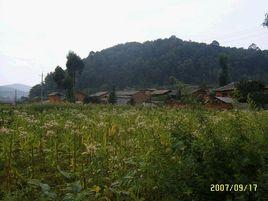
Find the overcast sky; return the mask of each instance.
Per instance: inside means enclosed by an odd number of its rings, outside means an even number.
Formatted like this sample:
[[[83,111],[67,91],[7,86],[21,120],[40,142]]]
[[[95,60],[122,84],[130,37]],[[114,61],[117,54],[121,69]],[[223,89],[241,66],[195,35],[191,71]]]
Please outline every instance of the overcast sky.
[[[265,15],[268,11],[268,0],[160,0],[66,0],[0,0],[0,85],[14,83],[21,83],[31,85],[37,84],[40,80],[40,74],[53,71],[57,64],[65,68],[66,56],[69,50],[73,50],[83,58],[88,56],[90,51],[98,51],[117,44],[133,41],[143,42],[160,38],[167,38],[174,35],[182,39],[209,43],[215,39],[223,46],[240,47],[247,48],[251,43],[255,43],[262,49],[268,49],[268,29],[261,26]]]

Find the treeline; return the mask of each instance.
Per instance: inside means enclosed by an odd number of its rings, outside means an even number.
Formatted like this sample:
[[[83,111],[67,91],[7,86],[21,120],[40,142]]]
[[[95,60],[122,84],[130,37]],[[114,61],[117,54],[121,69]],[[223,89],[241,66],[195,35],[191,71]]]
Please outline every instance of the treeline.
[[[221,69],[219,62],[219,55],[223,54],[228,55],[228,68],[230,81],[235,81],[245,79],[259,80],[264,81],[268,80],[268,50],[263,51],[251,45],[249,49],[237,48],[221,47],[217,41],[213,41],[210,45],[207,44],[194,42],[184,41],[173,36],[167,39],[160,39],[153,41],[149,41],[142,43],[133,42],[124,44],[117,45],[113,47],[105,49],[99,52],[90,52],[88,57],[83,60],[85,66],[82,73],[77,75],[76,88],[85,90],[94,91],[106,89],[110,89],[114,86],[119,89],[128,88],[126,87],[135,88],[165,86],[170,85],[170,77],[173,76],[184,83],[199,85],[203,84],[210,85],[217,85]],[[47,78],[45,83],[47,91],[51,91],[56,90],[55,83],[50,83],[51,78]],[[53,76],[48,73],[48,77]]]

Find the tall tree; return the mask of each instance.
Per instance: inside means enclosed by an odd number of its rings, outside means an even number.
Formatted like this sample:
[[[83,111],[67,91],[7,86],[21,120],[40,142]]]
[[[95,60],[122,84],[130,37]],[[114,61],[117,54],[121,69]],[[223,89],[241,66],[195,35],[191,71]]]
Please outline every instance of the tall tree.
[[[219,42],[215,40],[213,40],[210,45],[218,47],[220,46]]]
[[[252,43],[248,48],[249,50],[253,50],[258,51],[261,49],[254,43]]]
[[[110,91],[108,102],[112,104],[115,104],[117,99],[114,85],[111,92]]]
[[[262,105],[267,103],[268,101],[268,95],[264,93],[265,84],[263,82],[259,81],[246,80],[242,80],[236,84],[236,89],[234,93],[234,95],[237,99],[240,102],[244,102],[255,103],[257,107],[258,106],[262,106]]]
[[[180,98],[182,94],[189,94],[189,89],[186,84],[181,81],[177,79],[173,76],[170,76],[169,80],[170,80],[172,84],[176,89],[178,92],[177,96]]]
[[[73,87],[73,81],[71,77],[67,74],[63,82],[64,89],[68,90],[66,91],[66,95],[67,99],[71,102],[75,102]]]
[[[58,89],[63,89],[64,87],[65,71],[59,66],[58,65],[55,69],[55,70],[53,74],[53,78],[57,85]]]
[[[76,74],[77,72],[80,73],[82,72],[84,67],[84,63],[82,59],[75,53],[73,51],[69,51],[69,52],[67,56],[67,64],[66,62],[67,71],[69,75],[72,80],[72,87],[73,93],[69,93],[74,95],[75,85],[76,79]]]
[[[44,97],[47,97],[48,94],[55,91],[56,89],[57,91],[57,84],[54,79],[53,76],[53,74],[55,73],[51,72],[47,74],[45,78],[43,86],[44,86]]]
[[[37,97],[41,98],[40,97],[41,90],[41,86],[42,85],[38,84],[34,86],[30,89],[29,96],[30,99]]]
[[[265,16],[265,21],[264,19],[263,26],[264,26],[268,27],[268,12]]]
[[[221,72],[219,76],[219,84],[220,86],[224,86],[224,85],[228,84],[229,80],[229,76],[228,63],[228,56],[224,54],[221,54],[219,58],[219,63],[221,68]]]

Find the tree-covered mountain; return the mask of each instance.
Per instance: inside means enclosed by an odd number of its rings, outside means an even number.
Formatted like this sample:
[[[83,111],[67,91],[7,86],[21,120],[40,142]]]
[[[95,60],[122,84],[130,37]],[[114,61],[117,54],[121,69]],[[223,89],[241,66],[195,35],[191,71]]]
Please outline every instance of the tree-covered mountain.
[[[218,82],[220,68],[219,63],[219,55],[224,52],[229,58],[229,68],[231,81],[235,80],[246,79],[268,80],[268,51],[258,51],[251,49],[242,49],[222,47],[213,44],[209,45],[202,43],[183,41],[173,36],[167,39],[161,39],[140,43],[135,42],[118,45],[95,53],[91,52],[88,57],[84,59],[85,64],[85,68],[79,79],[78,84],[79,88],[106,88],[109,86],[114,85],[119,88],[132,87],[144,87],[168,85],[170,82],[168,77],[173,76],[182,81],[191,84],[217,84]]]
[[[111,89],[113,85],[118,89],[130,87],[135,88],[152,87],[170,85],[170,76],[174,76],[179,80],[189,84],[201,84],[218,85],[219,75],[221,69],[219,63],[219,55],[223,53],[228,56],[228,64],[230,81],[235,81],[243,79],[248,79],[268,81],[268,50],[263,51],[250,48],[248,49],[224,47],[219,46],[218,41],[213,41],[210,45],[196,42],[184,41],[173,36],[167,39],[160,39],[153,41],[148,41],[143,43],[133,42],[117,45],[113,47],[105,49],[99,52],[90,52],[87,58],[83,59],[85,66],[83,72],[78,77],[76,87],[79,89],[90,89],[90,91],[94,91],[102,89]]]

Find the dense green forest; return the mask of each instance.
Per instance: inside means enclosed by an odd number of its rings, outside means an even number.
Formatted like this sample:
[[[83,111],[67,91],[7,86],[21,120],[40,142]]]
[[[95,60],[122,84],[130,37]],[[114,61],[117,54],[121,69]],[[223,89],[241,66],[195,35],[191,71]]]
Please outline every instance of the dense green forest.
[[[126,87],[135,88],[166,86],[170,84],[170,75],[186,83],[198,85],[202,84],[214,85],[218,84],[220,70],[219,59],[219,55],[223,53],[228,55],[228,64],[230,81],[235,81],[243,79],[251,79],[264,81],[268,80],[268,50],[263,51],[251,47],[248,49],[239,48],[221,47],[218,42],[214,41],[210,44],[200,43],[180,40],[174,36],[167,39],[160,39],[153,41],[148,41],[143,43],[133,42],[117,45],[113,47],[105,49],[99,52],[90,52],[87,58],[83,59],[85,66],[81,74],[78,75],[76,82],[76,88],[85,90],[94,91],[105,89],[110,89],[113,85],[118,89],[128,88]],[[56,90],[56,85],[53,83],[52,74],[48,74],[45,83],[45,93]],[[40,86],[35,86],[32,90],[30,96],[38,95]]]

